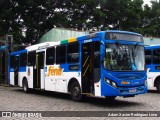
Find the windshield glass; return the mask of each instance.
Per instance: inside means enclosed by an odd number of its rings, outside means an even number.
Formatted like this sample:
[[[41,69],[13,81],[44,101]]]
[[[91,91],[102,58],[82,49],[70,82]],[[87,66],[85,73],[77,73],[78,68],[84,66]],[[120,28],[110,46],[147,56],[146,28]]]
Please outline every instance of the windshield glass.
[[[104,60],[103,65],[105,69],[119,71],[119,70],[123,70],[127,71],[125,70],[135,71],[144,70],[145,66],[144,53],[144,47],[139,45],[129,45],[113,44],[106,44],[105,55],[105,56]]]

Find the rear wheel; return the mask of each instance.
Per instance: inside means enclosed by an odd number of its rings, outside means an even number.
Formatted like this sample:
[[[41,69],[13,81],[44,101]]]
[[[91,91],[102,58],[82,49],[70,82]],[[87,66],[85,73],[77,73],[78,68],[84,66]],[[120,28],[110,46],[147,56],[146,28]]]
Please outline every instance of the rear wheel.
[[[71,87],[71,97],[73,101],[78,102],[82,100],[82,97],[81,90],[80,86],[78,82],[74,82]]]
[[[160,93],[160,81],[157,81],[156,86],[158,93]]]
[[[23,90],[26,94],[27,93],[29,92],[28,83],[26,79],[24,79],[23,84]]]

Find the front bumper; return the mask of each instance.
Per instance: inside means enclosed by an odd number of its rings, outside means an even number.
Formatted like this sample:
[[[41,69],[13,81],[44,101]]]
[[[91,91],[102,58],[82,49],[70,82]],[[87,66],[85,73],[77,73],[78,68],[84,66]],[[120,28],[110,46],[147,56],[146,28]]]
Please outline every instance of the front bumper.
[[[139,94],[143,94],[147,93],[147,86],[142,85],[144,86],[130,87],[121,87],[115,88],[107,84],[106,85],[102,87],[102,96],[125,96],[123,97],[138,95]]]

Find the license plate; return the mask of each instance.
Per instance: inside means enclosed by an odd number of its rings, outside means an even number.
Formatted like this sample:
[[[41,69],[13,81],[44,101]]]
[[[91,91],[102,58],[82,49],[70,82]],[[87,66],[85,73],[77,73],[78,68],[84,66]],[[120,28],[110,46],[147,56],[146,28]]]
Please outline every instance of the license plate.
[[[131,93],[135,93],[136,91],[136,89],[132,89],[128,91]]]

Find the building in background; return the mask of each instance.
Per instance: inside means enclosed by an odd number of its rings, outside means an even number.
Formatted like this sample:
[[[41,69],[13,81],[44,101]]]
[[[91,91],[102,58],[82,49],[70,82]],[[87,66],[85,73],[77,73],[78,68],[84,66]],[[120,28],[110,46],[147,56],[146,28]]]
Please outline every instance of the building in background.
[[[52,29],[42,36],[38,41],[38,43],[46,42],[55,41],[65,40],[69,38],[80,37],[78,36],[83,36],[89,33],[90,32],[83,31],[79,31],[73,30],[62,28],[54,28]]]
[[[37,43],[47,42],[54,41],[58,41],[65,40],[69,38],[72,38],[87,35],[85,34],[89,34],[89,31],[79,31],[73,30],[62,28],[54,28],[52,29],[46,33],[39,39]],[[160,38],[146,37],[144,37],[144,44],[147,45],[153,45],[160,44]]]
[[[155,45],[160,44],[160,38],[148,37],[144,37],[144,44],[147,45]]]

